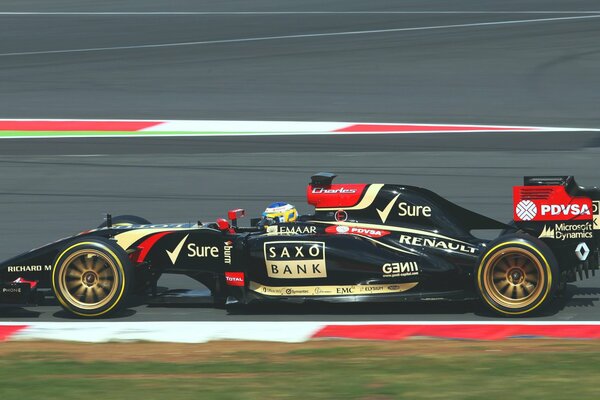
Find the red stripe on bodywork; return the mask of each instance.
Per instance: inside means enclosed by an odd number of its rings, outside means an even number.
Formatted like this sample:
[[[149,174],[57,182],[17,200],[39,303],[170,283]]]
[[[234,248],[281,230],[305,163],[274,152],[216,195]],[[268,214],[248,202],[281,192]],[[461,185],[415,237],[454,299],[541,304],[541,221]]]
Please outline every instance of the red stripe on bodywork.
[[[157,121],[66,121],[46,120],[26,121],[10,120],[0,121],[0,131],[124,131],[133,132],[158,125],[162,123]]]
[[[342,226],[336,225],[338,226],[330,226],[325,229],[325,233],[336,234],[349,234],[362,236],[366,236],[372,238],[378,238],[389,235],[392,232],[388,231],[368,228],[358,227],[352,227]]]
[[[29,326],[23,325],[16,325],[12,326],[0,326],[0,341],[5,341],[10,339],[13,335],[22,330],[28,327]]]
[[[318,186],[308,185],[307,190],[307,202],[317,208],[325,208],[338,207],[342,208],[347,207],[351,207],[357,204],[368,186],[367,184],[333,184],[331,185],[322,187]]]
[[[334,131],[337,132],[365,132],[369,133],[382,132],[425,132],[448,131],[526,131],[537,130],[534,128],[528,128],[522,127],[518,128],[504,127],[482,126],[457,125],[431,126],[400,124],[378,125],[380,124],[355,124]]]
[[[487,324],[465,325],[458,324],[440,325],[418,325],[328,325],[314,334],[312,338],[337,338],[379,340],[401,340],[413,337],[428,337],[452,339],[491,340],[498,340],[510,338],[536,337],[580,339],[600,339],[600,325],[511,325],[497,325]]]
[[[146,256],[159,239],[160,240],[163,237],[173,232],[174,231],[165,231],[152,235],[146,239],[137,246],[140,250],[139,254],[137,258],[136,262],[140,263],[144,261]]]

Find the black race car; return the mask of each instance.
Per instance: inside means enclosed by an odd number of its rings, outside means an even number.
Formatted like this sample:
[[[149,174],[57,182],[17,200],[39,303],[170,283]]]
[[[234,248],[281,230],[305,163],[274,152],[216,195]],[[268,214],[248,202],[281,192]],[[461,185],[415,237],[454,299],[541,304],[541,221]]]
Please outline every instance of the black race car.
[[[506,224],[465,209],[424,188],[387,184],[333,184],[334,174],[320,173],[313,176],[307,190],[308,202],[316,208],[314,214],[300,216],[294,223],[275,223],[257,219],[248,227],[239,227],[237,221],[244,213],[242,209],[229,211],[229,221],[220,219],[212,223],[182,224],[155,224],[136,216],[108,217],[102,226],[24,253],[0,264],[0,303],[33,304],[45,293],[55,296],[66,311],[82,317],[99,317],[110,313],[125,305],[131,296],[147,296],[148,301],[166,298],[157,288],[158,278],[165,273],[188,275],[211,289],[214,305],[268,301],[293,302],[314,301],[337,302],[409,301],[481,299],[491,310],[504,315],[525,315],[540,309],[570,282],[594,272],[599,268],[600,189],[579,187],[573,177],[526,177],[524,185],[513,188],[514,208],[513,221]],[[501,229],[501,235],[492,241],[474,237],[471,231],[481,229]]]

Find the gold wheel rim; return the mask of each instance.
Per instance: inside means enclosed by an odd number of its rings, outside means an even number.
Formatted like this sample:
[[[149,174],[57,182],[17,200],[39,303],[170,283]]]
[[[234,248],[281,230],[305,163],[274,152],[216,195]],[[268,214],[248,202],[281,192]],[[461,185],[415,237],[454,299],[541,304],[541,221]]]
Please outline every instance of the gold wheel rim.
[[[96,310],[108,304],[114,297],[117,291],[118,272],[114,262],[102,252],[94,249],[84,249],[75,252],[67,257],[63,264],[66,267],[60,269],[59,280],[59,288],[66,301],[79,308],[87,310]]]
[[[510,247],[501,250],[488,259],[484,268],[484,288],[493,301],[506,308],[515,309],[527,307],[537,300],[542,292],[546,282],[543,266],[540,260],[527,250],[519,247]]]

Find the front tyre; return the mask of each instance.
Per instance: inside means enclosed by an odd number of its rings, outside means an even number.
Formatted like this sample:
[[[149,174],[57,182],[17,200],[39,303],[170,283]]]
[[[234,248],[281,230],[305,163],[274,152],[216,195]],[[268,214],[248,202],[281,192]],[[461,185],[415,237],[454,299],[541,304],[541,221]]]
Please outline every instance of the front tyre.
[[[538,239],[522,234],[510,234],[502,237],[489,244],[489,249],[482,258],[476,274],[476,286],[481,297],[489,308],[495,312],[507,316],[525,315],[540,309],[552,299],[558,283],[559,274],[556,260],[548,246]]]
[[[119,247],[108,240],[87,238],[70,244],[55,260],[52,275],[52,288],[62,307],[68,312],[81,317],[98,317],[107,315],[119,309],[124,303],[127,297],[128,288],[132,283],[133,273],[131,264],[125,252]]]

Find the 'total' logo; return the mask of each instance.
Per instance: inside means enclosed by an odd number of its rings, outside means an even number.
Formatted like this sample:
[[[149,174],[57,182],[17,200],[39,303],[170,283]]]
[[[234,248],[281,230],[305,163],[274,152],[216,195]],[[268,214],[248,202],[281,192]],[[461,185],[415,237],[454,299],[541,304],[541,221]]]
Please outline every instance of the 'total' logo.
[[[225,280],[227,285],[230,286],[239,286],[243,287],[245,282],[244,281],[244,273],[242,272],[225,272]]]

